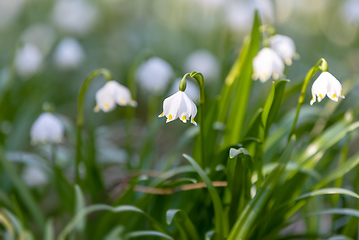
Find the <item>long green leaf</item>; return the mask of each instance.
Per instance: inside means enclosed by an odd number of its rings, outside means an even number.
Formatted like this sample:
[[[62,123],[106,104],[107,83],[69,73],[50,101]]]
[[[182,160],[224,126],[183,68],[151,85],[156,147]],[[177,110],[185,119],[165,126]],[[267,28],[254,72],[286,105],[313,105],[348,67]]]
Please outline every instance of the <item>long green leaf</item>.
[[[126,234],[124,238],[126,239],[135,238],[141,237],[141,239],[143,239],[142,237],[148,236],[154,236],[171,240],[173,240],[173,237],[170,236],[161,232],[155,231],[136,231]]]
[[[215,216],[215,228],[221,239],[222,239],[227,235],[228,231],[228,225],[227,220],[224,216],[224,214],[220,198],[217,191],[212,184],[212,182],[204,171],[193,158],[186,154],[183,154],[183,157],[187,159],[200,176],[202,178],[206,185],[212,200],[214,206]]]
[[[79,186],[77,185],[75,185],[75,191],[76,199],[75,212],[76,214],[84,210],[86,204],[85,201],[83,194]],[[85,220],[87,220],[84,218],[79,221],[79,222],[76,227],[76,230],[80,232],[84,231],[86,222]]]
[[[340,194],[350,196],[355,198],[359,198],[359,195],[352,191],[346,189],[340,188],[322,188],[324,189],[317,190],[307,193],[301,195],[297,198],[291,201],[296,201],[316,196],[325,195],[336,194]]]
[[[268,199],[274,188],[278,182],[284,171],[287,163],[291,157],[295,142],[295,138],[292,138],[285,149],[278,161],[278,165],[267,178],[259,189],[254,198],[249,202],[247,206],[237,220],[229,235],[228,240],[247,239],[249,238],[250,231],[254,229],[256,223],[262,213],[262,211],[268,203]]]
[[[250,38],[244,45],[240,56],[227,78],[221,94],[219,105],[219,110],[220,110],[217,121],[226,123],[227,128],[225,132],[223,146],[227,146],[235,144],[239,141],[241,134],[243,123],[245,119],[247,104],[252,83],[252,61],[258,51],[260,38],[259,28],[260,22],[258,15],[256,11],[254,18],[252,30]],[[228,120],[225,121],[227,114],[225,110],[230,109],[228,115]]]
[[[193,240],[200,240],[200,238],[197,232],[195,227],[185,212],[181,210],[177,209],[172,209],[167,211],[166,216],[166,220],[167,224],[171,224],[173,220],[174,221],[181,235],[181,239],[186,240],[186,239]]]

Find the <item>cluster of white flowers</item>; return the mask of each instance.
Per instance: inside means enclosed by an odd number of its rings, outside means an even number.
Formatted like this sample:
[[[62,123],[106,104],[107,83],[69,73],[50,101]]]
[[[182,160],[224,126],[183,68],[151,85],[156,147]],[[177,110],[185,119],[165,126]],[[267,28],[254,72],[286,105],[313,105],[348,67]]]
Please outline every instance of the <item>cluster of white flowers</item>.
[[[253,62],[253,79],[256,80],[258,79],[262,82],[266,82],[269,78],[278,79],[283,76],[285,65],[292,65],[292,60],[296,55],[296,50],[295,45],[292,39],[286,36],[277,34],[269,38],[270,47],[266,47],[260,50],[258,54],[254,57]]]

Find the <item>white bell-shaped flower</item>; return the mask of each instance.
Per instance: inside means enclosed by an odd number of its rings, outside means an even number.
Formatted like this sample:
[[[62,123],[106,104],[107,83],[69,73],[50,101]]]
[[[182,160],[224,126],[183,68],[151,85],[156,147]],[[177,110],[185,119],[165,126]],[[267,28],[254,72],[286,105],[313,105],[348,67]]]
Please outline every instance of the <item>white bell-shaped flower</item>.
[[[259,51],[259,53],[254,57],[253,62],[253,74],[252,78],[255,80],[259,79],[262,83],[268,80],[271,76],[276,80],[283,76],[284,66],[284,64],[282,60],[275,51],[270,48],[264,48]]]
[[[317,99],[318,97],[318,102],[321,102],[324,97],[326,96],[332,100],[337,102],[339,98],[345,98],[342,93],[342,86],[340,82],[331,74],[328,72],[322,72],[319,76],[314,82],[311,89],[312,93],[312,99],[310,103],[312,106]]]
[[[128,88],[122,85],[115,81],[108,81],[102,88],[97,91],[96,96],[96,105],[94,110],[97,112],[101,110],[105,112],[108,112],[113,110],[117,104],[121,106],[130,106],[135,107],[137,106],[137,102],[133,100],[130,92]]]
[[[173,70],[170,64],[158,57],[154,57],[147,60],[139,66],[136,72],[136,79],[140,86],[147,91],[151,92],[160,93],[166,88],[169,81],[173,74]]]
[[[83,49],[79,42],[75,39],[70,37],[67,37],[60,42],[56,48],[54,54],[54,61],[58,68],[63,69],[73,69],[78,67],[82,62],[84,60],[85,54]]]
[[[284,61],[286,65],[290,65],[292,64],[292,60],[296,55],[296,50],[294,42],[292,39],[286,36],[277,34],[270,38],[270,46]]]
[[[17,51],[15,59],[15,65],[18,72],[23,78],[28,78],[35,74],[36,73],[41,69],[43,60],[43,55],[36,45],[26,43],[22,48]]]
[[[188,72],[192,72],[194,71],[202,73],[206,80],[213,80],[217,78],[218,78],[220,71],[218,60],[216,58],[213,54],[205,50],[199,50],[194,52],[189,55],[185,62],[185,71]]]
[[[41,114],[38,118],[33,124],[30,131],[31,141],[33,144],[44,143],[58,143],[62,142],[64,135],[64,126],[60,120],[54,115],[48,112],[46,112]]]
[[[190,119],[193,124],[196,125],[198,124],[194,121],[194,119],[197,113],[197,108],[193,101],[187,96],[185,92],[181,91],[178,91],[178,92],[165,99],[163,103],[163,112],[157,117],[161,117],[166,116],[167,120],[167,123],[174,120],[178,118],[185,123]]]

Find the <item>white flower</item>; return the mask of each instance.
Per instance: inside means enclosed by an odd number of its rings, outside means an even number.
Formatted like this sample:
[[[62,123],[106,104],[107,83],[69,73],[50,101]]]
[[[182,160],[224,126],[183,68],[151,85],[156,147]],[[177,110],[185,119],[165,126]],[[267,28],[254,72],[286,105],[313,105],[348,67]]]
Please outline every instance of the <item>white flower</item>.
[[[253,79],[255,80],[259,79],[262,83],[268,80],[271,76],[275,79],[279,79],[283,74],[284,68],[284,64],[282,60],[275,51],[269,48],[264,48],[254,57],[253,62]]]
[[[215,56],[211,53],[205,50],[199,50],[194,52],[186,59],[185,64],[185,71],[188,72],[192,72],[194,71],[202,73],[204,77],[206,80],[211,79],[216,79],[218,76],[220,71],[219,68],[219,64]]]
[[[58,143],[62,142],[64,135],[64,127],[61,121],[54,115],[48,112],[46,112],[41,114],[38,118],[33,124],[30,131],[31,141],[33,144],[44,143]]]
[[[314,82],[311,89],[312,93],[312,99],[310,103],[312,106],[315,101],[316,103],[316,97],[318,97],[318,102],[321,102],[324,97],[326,96],[332,100],[336,101],[340,98],[345,98],[342,93],[342,86],[340,82],[331,74],[328,72],[322,72],[319,76]]]
[[[23,171],[21,175],[22,178],[26,184],[27,185],[30,187],[35,187],[44,185],[48,183],[48,179],[46,175],[40,168],[33,166],[27,166]]]
[[[84,35],[91,31],[95,24],[97,20],[98,14],[97,10],[90,1],[80,0],[58,0],[55,5],[53,15],[53,19],[56,25],[62,29],[74,34],[80,35]]]
[[[141,87],[150,92],[160,93],[166,88],[169,81],[173,74],[173,70],[171,66],[167,62],[162,59],[157,57],[154,57],[149,59],[140,65],[136,72],[136,78]]]
[[[296,55],[296,50],[294,42],[291,38],[287,37],[287,36],[276,34],[270,38],[270,47],[283,59],[287,66],[292,64],[292,60]]]
[[[122,85],[115,81],[108,81],[102,88],[97,91],[96,96],[96,105],[94,110],[97,112],[101,110],[105,112],[107,112],[111,111],[115,108],[116,104],[116,103],[121,106],[125,106],[130,105],[128,106],[136,107],[137,106],[137,102],[133,100],[130,92],[128,88]]]
[[[79,42],[75,39],[70,37],[66,37],[68,38],[63,39],[58,45],[55,50],[54,56],[54,60],[57,66],[61,69],[73,69],[77,67],[81,64],[84,59],[85,56],[84,51],[82,47]]]
[[[22,48],[18,50],[16,54],[15,61],[16,68],[19,74],[24,78],[29,78],[40,70],[42,65],[43,60],[43,56],[41,52],[35,45],[31,44],[25,44]]]
[[[178,92],[165,99],[163,103],[163,112],[157,117],[161,117],[166,116],[167,120],[167,123],[174,120],[178,118],[185,123],[191,118],[191,122],[195,125],[197,125],[197,124],[194,120],[195,115],[196,117],[197,112],[197,108],[196,106],[191,99],[187,96],[185,92],[179,91]]]
[[[198,86],[192,81],[186,81],[186,88],[185,92],[187,96],[195,102],[198,103],[200,98],[200,92]],[[174,94],[175,93],[179,90],[179,86],[182,79],[183,78],[179,78],[175,80],[170,90],[170,94]]]

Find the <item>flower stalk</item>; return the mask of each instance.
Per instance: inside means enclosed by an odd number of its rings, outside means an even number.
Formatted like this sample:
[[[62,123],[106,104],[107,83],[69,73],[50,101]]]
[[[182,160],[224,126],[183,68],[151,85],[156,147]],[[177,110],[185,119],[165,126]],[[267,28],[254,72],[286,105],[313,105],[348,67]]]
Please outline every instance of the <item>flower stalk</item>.
[[[199,114],[200,140],[200,149],[201,155],[199,165],[203,168],[201,169],[205,169],[206,165],[205,157],[204,144],[204,105],[205,101],[204,88],[204,79],[202,73],[193,72],[189,74],[189,76],[195,79],[199,87],[200,93],[199,110]],[[187,73],[184,78],[184,80],[187,75]]]
[[[318,61],[308,72],[303,83],[300,96],[299,96],[296,113],[291,129],[289,136],[288,141],[290,140],[295,131],[296,125],[301,107],[304,101],[306,90],[309,82],[313,77],[318,70],[322,70],[324,72],[328,71],[328,65],[325,59],[323,58],[322,58],[318,60]]]
[[[104,68],[100,69],[95,70],[88,75],[81,87],[80,90],[78,98],[78,106],[77,127],[77,137],[76,154],[76,158],[75,175],[76,183],[79,184],[80,180],[79,169],[79,165],[81,160],[82,154],[81,155],[82,139],[82,130],[84,121],[84,117],[83,104],[86,92],[90,84],[95,77],[101,74],[103,74],[106,81],[110,81],[114,79],[110,71]]]

